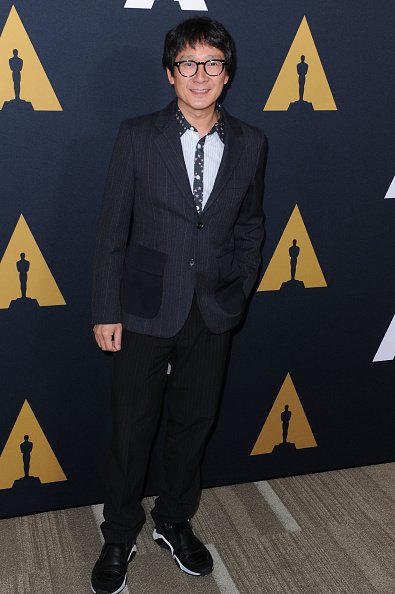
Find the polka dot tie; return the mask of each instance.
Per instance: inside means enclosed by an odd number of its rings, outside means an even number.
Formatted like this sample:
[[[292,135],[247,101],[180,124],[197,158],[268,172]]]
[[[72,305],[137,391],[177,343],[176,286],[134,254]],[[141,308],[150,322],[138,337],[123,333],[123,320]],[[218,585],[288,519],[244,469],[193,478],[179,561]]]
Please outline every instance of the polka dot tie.
[[[203,184],[204,162],[204,147],[206,136],[201,138],[198,142],[196,146],[194,162],[194,171],[193,190],[193,194],[197,210],[199,215],[200,215],[202,211],[203,191]]]

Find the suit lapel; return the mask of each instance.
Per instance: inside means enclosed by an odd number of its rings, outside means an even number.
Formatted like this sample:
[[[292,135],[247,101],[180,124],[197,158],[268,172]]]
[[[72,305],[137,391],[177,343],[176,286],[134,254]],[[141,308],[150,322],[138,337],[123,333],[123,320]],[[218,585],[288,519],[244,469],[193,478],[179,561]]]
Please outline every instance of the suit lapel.
[[[203,209],[203,215],[212,205],[219,196],[224,186],[228,180],[239,160],[243,150],[243,147],[241,135],[241,130],[238,124],[230,118],[223,108],[223,112],[225,121],[225,143],[223,155],[215,182],[211,193]]]
[[[183,155],[175,113],[174,101],[169,106],[159,113],[156,125],[162,131],[155,139],[155,143],[166,165],[173,177],[182,195],[190,197],[188,201],[197,215],[196,207],[190,185]]]

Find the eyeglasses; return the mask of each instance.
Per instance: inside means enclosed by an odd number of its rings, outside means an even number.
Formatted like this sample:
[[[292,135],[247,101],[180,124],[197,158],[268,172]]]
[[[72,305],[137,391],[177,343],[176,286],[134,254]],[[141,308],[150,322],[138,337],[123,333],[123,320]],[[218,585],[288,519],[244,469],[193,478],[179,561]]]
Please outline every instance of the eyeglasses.
[[[207,75],[212,76],[219,76],[223,71],[226,64],[225,60],[214,59],[203,62],[197,62],[193,60],[186,60],[175,62],[175,66],[177,67],[180,74],[185,77],[192,77],[197,73],[199,64],[202,64],[205,71]]]

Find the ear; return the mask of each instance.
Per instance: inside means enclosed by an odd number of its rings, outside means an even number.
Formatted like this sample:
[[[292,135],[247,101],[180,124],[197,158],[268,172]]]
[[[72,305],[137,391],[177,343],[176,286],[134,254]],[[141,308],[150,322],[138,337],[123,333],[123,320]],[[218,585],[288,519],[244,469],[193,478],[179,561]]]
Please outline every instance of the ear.
[[[224,85],[226,85],[228,83],[229,79],[229,74],[226,74],[224,78]]]
[[[170,84],[173,85],[174,85],[174,77],[171,72],[169,68],[166,68],[166,73]]]

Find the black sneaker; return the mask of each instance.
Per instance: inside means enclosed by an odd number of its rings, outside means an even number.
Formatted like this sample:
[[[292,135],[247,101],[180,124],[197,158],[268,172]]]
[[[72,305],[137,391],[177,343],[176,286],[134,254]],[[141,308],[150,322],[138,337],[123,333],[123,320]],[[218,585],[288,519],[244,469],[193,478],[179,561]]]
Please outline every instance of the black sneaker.
[[[126,584],[128,563],[133,559],[136,553],[136,545],[104,543],[101,553],[96,563],[93,568],[91,578],[91,588],[93,593],[98,594],[119,594],[124,588]]]
[[[189,574],[202,576],[211,573],[213,569],[213,560],[209,551],[194,534],[189,520],[181,522],[157,524],[153,533],[153,538],[158,545],[169,550],[180,569]]]

